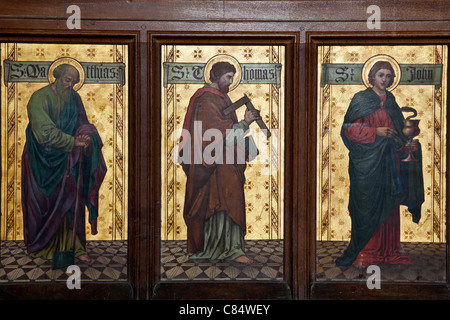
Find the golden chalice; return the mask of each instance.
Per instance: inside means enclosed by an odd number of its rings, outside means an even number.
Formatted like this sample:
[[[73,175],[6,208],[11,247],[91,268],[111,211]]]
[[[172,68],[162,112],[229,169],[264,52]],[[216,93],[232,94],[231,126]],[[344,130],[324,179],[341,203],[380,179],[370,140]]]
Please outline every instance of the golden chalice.
[[[417,116],[417,112],[414,108],[408,107],[403,107],[402,106],[401,111],[409,112],[413,112],[414,114],[408,117],[404,120],[404,126],[402,130],[403,134],[407,137],[409,138],[409,143],[411,143],[412,142],[414,137],[418,136],[420,132],[419,125],[420,120],[416,119],[410,119],[412,118],[416,116]],[[408,162],[418,161],[414,156],[411,150],[412,149],[409,149],[409,153],[407,157],[401,161]]]

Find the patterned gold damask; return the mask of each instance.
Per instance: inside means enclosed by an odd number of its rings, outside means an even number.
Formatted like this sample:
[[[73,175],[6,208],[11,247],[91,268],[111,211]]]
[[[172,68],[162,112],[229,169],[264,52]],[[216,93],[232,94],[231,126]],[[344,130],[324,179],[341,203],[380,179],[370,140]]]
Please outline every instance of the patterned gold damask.
[[[95,125],[104,143],[103,152],[108,171],[100,191],[99,202],[98,235],[92,236],[88,225],[86,232],[88,240],[127,240],[127,223],[128,207],[127,203],[128,133],[128,78],[123,87],[117,84],[84,84],[78,91],[83,101],[89,121]],[[23,225],[21,207],[21,158],[25,140],[25,130],[28,123],[27,104],[33,92],[48,84],[46,83],[10,83],[7,88],[2,78],[1,89],[1,150],[2,154],[1,207],[1,240],[23,240]],[[1,67],[3,71],[3,60],[22,61],[53,61],[59,58],[68,57],[75,59],[81,62],[122,62],[127,64],[128,59],[127,46],[117,45],[43,44],[19,43],[1,43]]]
[[[246,171],[246,181],[245,186],[247,229],[246,239],[283,239],[283,225],[284,151],[284,76],[280,88],[270,84],[241,84],[228,93],[233,102],[239,99],[245,94],[250,98],[255,108],[261,110],[261,116],[272,133],[279,133],[272,136],[269,141],[257,140],[258,148],[271,151],[265,162],[254,161],[248,164]],[[181,240],[186,239],[186,226],[183,219],[183,212],[186,178],[181,166],[173,162],[171,155],[179,137],[173,137],[174,133],[181,129],[190,98],[203,84],[171,84],[166,88],[162,88],[162,107],[161,180],[161,191],[162,195],[161,204],[161,239],[166,240]],[[205,63],[211,58],[219,54],[229,54],[241,63],[281,63],[284,75],[284,47],[272,46],[200,46],[190,45],[180,46],[163,46],[161,66],[164,62]],[[236,111],[239,120],[243,119],[245,106]]]
[[[447,116],[446,112],[447,96],[447,74],[448,48],[443,46],[325,46],[320,48],[318,59],[318,74],[321,75],[321,63],[355,63],[364,64],[371,56],[383,54],[391,56],[400,64],[443,64],[442,88],[431,85],[399,85],[392,91],[400,107],[406,106],[415,108],[418,112],[419,126],[421,130],[418,138],[422,144],[425,197],[425,201],[422,207],[422,218],[418,224],[412,223],[410,214],[405,207],[401,205],[401,241],[418,242],[445,242],[446,208],[446,152]],[[351,224],[347,208],[349,187],[348,166],[348,152],[339,136],[345,113],[354,94],[359,91],[365,89],[365,85],[326,85],[321,88],[319,79],[318,87],[317,124],[317,189],[316,236],[318,240],[349,240]]]

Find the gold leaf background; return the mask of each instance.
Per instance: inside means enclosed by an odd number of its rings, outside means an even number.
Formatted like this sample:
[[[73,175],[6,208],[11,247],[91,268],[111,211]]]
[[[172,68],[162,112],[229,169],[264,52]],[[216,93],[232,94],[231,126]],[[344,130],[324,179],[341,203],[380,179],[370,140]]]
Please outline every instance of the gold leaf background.
[[[126,76],[124,88],[114,84],[84,84],[78,92],[82,99],[90,122],[95,125],[98,130],[104,145],[102,150],[108,171],[99,193],[99,203],[98,234],[93,237],[90,233],[90,228],[88,223],[86,229],[87,240],[127,240],[127,186],[128,150],[127,146],[128,132],[128,80]],[[27,104],[33,92],[49,83],[12,83],[6,88],[2,78],[1,89],[1,129],[2,174],[1,189],[1,239],[6,240],[23,240],[23,221],[21,209],[21,158],[25,140],[25,130],[28,123]],[[1,43],[1,64],[3,74],[3,60],[28,61],[53,61],[58,58],[65,57],[70,57],[82,62],[123,62],[127,66],[128,57],[127,46],[117,45],[102,45],[15,43]]]
[[[205,63],[212,57],[218,54],[227,54],[232,56],[242,63],[282,63],[282,79],[281,88],[277,89],[274,85],[265,84],[241,85],[229,92],[230,99],[235,102],[245,94],[250,98],[254,106],[261,111],[261,116],[273,134],[269,140],[257,140],[258,149],[270,150],[271,158],[267,161],[252,161],[245,170],[246,180],[245,186],[247,229],[246,239],[283,239],[283,201],[284,183],[283,178],[284,150],[284,47],[274,46],[210,46],[178,45],[176,46],[163,46],[161,63],[168,62],[186,62]],[[186,239],[186,227],[183,219],[184,191],[186,180],[185,175],[180,165],[173,163],[171,156],[171,152],[177,142],[178,137],[171,134],[181,129],[190,98],[201,85],[187,84],[177,84],[162,88],[162,138],[161,151],[162,157],[161,198],[161,214],[162,218],[161,239],[166,240]],[[243,119],[245,107],[241,107],[236,113],[239,120]],[[252,124],[252,128],[257,128],[257,124]]]
[[[400,107],[407,106],[415,108],[418,112],[419,125],[421,132],[418,137],[423,148],[423,162],[425,201],[422,207],[422,218],[418,224],[413,223],[410,214],[405,207],[401,205],[401,241],[420,242],[445,242],[446,210],[446,143],[447,123],[446,105],[448,48],[444,46],[325,46],[320,48],[318,59],[318,75],[321,75],[321,63],[363,63],[372,56],[379,54],[391,55],[400,64],[443,64],[444,69],[441,89],[431,85],[400,85],[392,91]],[[340,136],[340,131],[345,113],[354,94],[359,91],[365,89],[365,85],[327,85],[322,89],[318,80],[318,126],[317,171],[317,193],[316,234],[317,240],[349,240],[351,223],[347,208],[349,187],[348,174],[348,151],[345,147]]]

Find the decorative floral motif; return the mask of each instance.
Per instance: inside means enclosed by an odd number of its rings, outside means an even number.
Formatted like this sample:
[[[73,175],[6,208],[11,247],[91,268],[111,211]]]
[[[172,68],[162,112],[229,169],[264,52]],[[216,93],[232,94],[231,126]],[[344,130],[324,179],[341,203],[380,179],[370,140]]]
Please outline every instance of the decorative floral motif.
[[[163,240],[186,239],[186,227],[181,213],[176,211],[177,206],[183,207],[184,201],[185,175],[181,167],[173,162],[172,153],[179,137],[174,138],[168,132],[176,132],[181,128],[190,98],[201,85],[187,84],[181,84],[162,89],[161,93],[164,109],[161,116],[163,122],[162,129],[162,149],[167,153],[162,159],[162,189],[161,209],[162,215],[161,236]],[[244,187],[246,196],[247,222],[247,239],[283,239],[283,219],[284,215],[282,199],[283,191],[283,160],[284,137],[282,133],[278,142],[281,151],[278,159],[274,159],[280,166],[279,170],[271,170],[270,164],[262,163],[249,163],[245,172],[246,180]],[[218,54],[227,54],[236,57],[242,64],[251,59],[251,63],[270,63],[276,60],[284,64],[284,47],[256,46],[247,47],[233,46],[204,46],[164,46],[162,51],[163,61],[170,61],[175,52],[179,52],[180,59],[176,62],[186,62],[205,63],[212,57]],[[251,99],[255,107],[261,110],[261,115],[267,124],[279,126],[279,130],[284,130],[281,124],[284,123],[284,93],[283,88],[278,90],[271,85],[249,85],[241,84],[229,94],[231,100],[236,101],[245,94]],[[238,119],[243,119],[245,108],[241,108],[236,111]],[[261,140],[257,148],[270,148],[270,144]]]
[[[109,169],[100,191],[98,234],[93,237],[88,229],[87,236],[88,240],[110,240],[127,238],[127,181],[126,172],[122,171],[128,167],[127,153],[127,100],[123,98],[127,93],[127,85],[121,90],[114,90],[116,85],[108,84],[85,84],[78,92],[83,100],[89,120],[96,125],[104,144],[103,149],[104,157]],[[1,143],[2,159],[6,159],[10,162],[7,172],[5,170],[2,189],[14,196],[15,202],[6,203],[2,201],[1,212],[8,212],[0,217],[2,226],[1,235],[2,239],[15,240],[23,240],[20,183],[21,179],[20,170],[21,163],[20,159],[25,141],[25,130],[28,123],[28,117],[26,113],[26,106],[33,92],[47,84],[43,83],[18,83],[9,85],[7,89],[2,81],[1,92],[8,92],[11,98],[11,103],[5,103],[6,94],[1,96],[1,104],[8,107],[2,110],[2,119],[7,114],[12,115],[10,125],[11,133],[7,132],[8,127],[2,127],[2,137],[9,136],[8,145]],[[79,61],[100,62],[115,62],[113,52],[119,52],[122,60],[127,61],[127,46],[62,44],[9,44],[1,43],[1,59],[10,58],[25,61],[51,61],[61,57],[72,57]],[[7,151],[15,149],[14,157],[7,157]],[[10,182],[11,189],[5,188],[6,182]],[[1,194],[3,200],[6,194]],[[9,222],[7,227],[6,218]]]
[[[245,59],[247,59],[247,60],[253,57],[253,49],[251,48],[246,48],[242,51],[244,52],[243,54]]]
[[[194,59],[198,60],[202,59],[202,50],[197,48],[197,50],[196,48],[193,52],[193,55]]]
[[[351,223],[347,207],[349,186],[348,169],[348,151],[345,147],[340,136],[340,128],[350,101],[355,93],[366,88],[362,86],[327,85],[318,91],[318,127],[317,180],[318,188],[316,220],[318,240],[350,240]],[[411,222],[411,215],[402,205],[401,231],[401,241],[445,242],[445,224],[446,214],[445,207],[446,183],[445,168],[447,147],[442,125],[447,120],[446,109],[441,107],[445,98],[441,93],[446,91],[446,81],[440,89],[433,86],[417,86],[399,85],[393,92],[399,105],[414,107],[418,112],[421,132],[418,138],[422,145],[425,192],[425,202],[422,207],[422,218],[419,224]],[[441,56],[449,56],[445,46],[422,46],[418,47],[404,46],[347,46],[337,46],[333,47],[323,46],[319,52],[318,63],[362,63],[376,54],[390,54],[401,64],[411,63],[424,64],[443,62]]]

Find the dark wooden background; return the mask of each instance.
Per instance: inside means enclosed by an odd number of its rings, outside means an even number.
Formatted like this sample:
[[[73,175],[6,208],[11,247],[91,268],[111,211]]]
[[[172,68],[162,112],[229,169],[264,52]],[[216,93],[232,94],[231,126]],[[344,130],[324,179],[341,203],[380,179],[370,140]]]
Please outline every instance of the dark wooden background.
[[[125,283],[96,283],[83,286],[83,290],[68,291],[65,284],[42,284],[38,285],[16,284],[0,286],[0,299],[55,299],[205,299],[209,298],[248,299],[388,299],[394,298],[435,299],[450,298],[446,285],[389,284],[383,286],[383,290],[368,290],[365,285],[342,283],[314,283],[315,185],[316,73],[316,48],[323,44],[448,44],[450,28],[450,2],[446,0],[419,1],[414,0],[348,1],[178,1],[108,0],[90,1],[18,1],[0,0],[0,41],[15,41],[59,43],[111,43],[128,44],[130,49],[129,134],[129,252],[128,267],[129,281]],[[287,142],[286,167],[287,174],[285,235],[286,239],[285,281],[281,283],[158,283],[159,269],[159,167],[159,61],[158,46],[169,41],[207,43],[267,43],[271,41],[286,44],[289,67],[286,110],[287,118],[286,129],[293,138],[291,142]],[[65,22],[71,14],[66,12],[68,5],[78,5],[81,11],[81,30],[69,30]],[[368,29],[367,20],[371,15],[366,8],[375,3],[381,10],[381,29]]]

